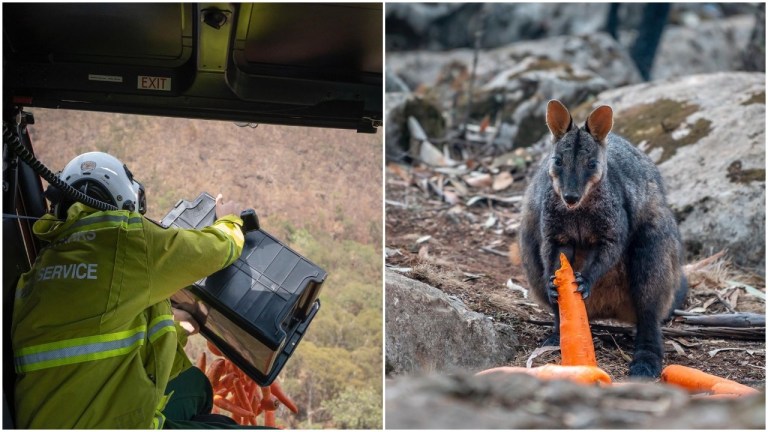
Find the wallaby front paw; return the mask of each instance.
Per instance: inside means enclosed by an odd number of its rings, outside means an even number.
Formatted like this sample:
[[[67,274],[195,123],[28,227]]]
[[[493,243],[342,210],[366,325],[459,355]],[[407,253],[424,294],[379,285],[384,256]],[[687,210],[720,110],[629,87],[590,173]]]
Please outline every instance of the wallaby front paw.
[[[551,304],[555,304],[557,302],[558,294],[557,286],[556,286],[554,281],[555,281],[556,276],[552,275],[549,280],[547,287],[548,299],[550,303]]]
[[[590,295],[591,291],[591,286],[584,279],[580,272],[574,272],[575,280],[578,286],[576,291],[582,294],[582,299],[586,299]]]
[[[559,346],[560,344],[560,336],[559,332],[554,332],[546,339],[545,339],[541,346]]]

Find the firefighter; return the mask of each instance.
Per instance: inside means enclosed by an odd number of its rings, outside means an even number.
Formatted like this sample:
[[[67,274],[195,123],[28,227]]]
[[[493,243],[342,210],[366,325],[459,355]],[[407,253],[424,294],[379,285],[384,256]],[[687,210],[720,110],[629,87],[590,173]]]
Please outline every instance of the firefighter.
[[[34,224],[33,233],[47,243],[32,267],[18,282],[13,311],[12,340],[17,378],[15,388],[16,421],[18,427],[51,429],[68,428],[193,428],[197,419],[209,421],[212,398],[210,384],[198,368],[193,368],[183,349],[187,333],[177,320],[184,321],[191,334],[197,330],[197,323],[187,311],[172,310],[169,298],[177,291],[233,263],[240,255],[244,241],[238,204],[217,198],[217,220],[212,226],[201,229],[163,228],[142,216],[146,211],[144,189],[122,162],[107,153],[89,152],[74,158],[59,175],[61,179],[87,195],[114,205],[120,210],[98,211],[71,199],[59,191],[57,202],[52,202],[53,211]]]

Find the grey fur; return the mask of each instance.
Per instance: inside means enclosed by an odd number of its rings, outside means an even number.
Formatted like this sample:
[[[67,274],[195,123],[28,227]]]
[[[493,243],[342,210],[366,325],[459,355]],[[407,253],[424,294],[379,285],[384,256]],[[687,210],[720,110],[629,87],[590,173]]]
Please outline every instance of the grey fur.
[[[683,247],[675,219],[666,202],[664,183],[658,169],[646,155],[619,136],[611,133],[601,142],[596,140],[586,127],[578,128],[571,124],[566,133],[555,139],[549,160],[543,162],[535,174],[526,192],[520,236],[522,262],[535,298],[541,303],[550,306],[555,314],[555,332],[548,342],[559,342],[559,319],[556,301],[549,300],[548,280],[559,266],[559,252],[564,252],[584,282],[578,289],[588,295],[585,302],[590,319],[601,318],[615,318],[637,324],[634,359],[630,365],[630,376],[656,377],[660,374],[663,352],[659,323],[684,301],[687,285],[682,271]],[[566,203],[566,194],[575,202],[569,207]],[[557,166],[556,159],[560,159],[562,166]]]

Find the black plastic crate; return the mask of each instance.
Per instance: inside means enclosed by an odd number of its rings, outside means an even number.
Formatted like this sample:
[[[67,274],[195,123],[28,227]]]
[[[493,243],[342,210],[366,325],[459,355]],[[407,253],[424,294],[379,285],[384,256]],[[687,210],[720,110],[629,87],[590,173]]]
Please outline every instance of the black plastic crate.
[[[261,386],[266,386],[274,380],[294,351],[321,305],[317,298],[327,274],[324,270],[289,248],[260,228],[254,210],[243,211],[245,242],[242,254],[234,264],[180,291],[172,297],[172,302],[198,305],[196,316],[201,324],[200,333]],[[203,193],[193,201],[181,200],[160,222],[163,227],[202,228],[215,222],[215,199],[207,193]]]

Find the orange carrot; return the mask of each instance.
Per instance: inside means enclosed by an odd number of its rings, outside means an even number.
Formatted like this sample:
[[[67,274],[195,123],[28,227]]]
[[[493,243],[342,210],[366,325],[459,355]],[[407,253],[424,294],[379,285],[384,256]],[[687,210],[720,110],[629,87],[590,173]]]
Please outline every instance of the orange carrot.
[[[298,409],[294,402],[284,393],[278,382],[279,381],[274,381],[270,386],[271,393],[291,411],[298,415]]]
[[[592,384],[596,383],[611,384],[611,377],[604,371],[596,366],[570,366],[562,365],[548,364],[541,366],[532,368],[516,367],[499,367],[481,371],[475,375],[485,375],[493,373],[523,373],[531,375],[541,379],[548,380],[562,379],[569,380],[584,384]]]
[[[269,386],[265,387],[262,387],[263,398],[262,398],[260,406],[265,411],[272,411],[276,410],[279,404],[278,400],[275,396],[271,394],[271,391]]]
[[[739,396],[755,394],[760,393],[756,389],[734,382],[721,382],[713,385],[711,389],[711,392],[716,395],[728,394],[739,395]]]
[[[208,341],[207,342],[207,346],[210,351],[214,354],[218,356],[223,357],[223,355],[219,349],[215,347],[215,346],[212,342]]]
[[[251,400],[254,395],[257,384],[252,380],[247,378],[246,383],[246,390],[248,398],[248,400]]]
[[[201,352],[196,365],[204,374],[206,370],[206,356],[205,352]]]
[[[224,370],[225,366],[224,359],[219,359],[213,360],[213,362],[210,366],[206,375],[213,386],[217,386],[219,380]]]
[[[254,394],[251,399],[251,411],[255,414],[257,417],[261,410],[260,405],[261,400],[259,396],[256,394]]]
[[[232,373],[225,373],[221,378],[221,383],[223,387],[225,387],[231,391],[234,392],[233,382],[236,377],[236,374]]]
[[[266,411],[265,416],[265,421],[264,425],[270,427],[275,427],[275,412],[273,411]]]
[[[235,391],[237,398],[238,404],[245,409],[251,410],[251,405],[244,388],[241,380],[238,378],[234,380],[234,385]]]
[[[561,252],[560,256],[561,266],[555,273],[555,278],[554,282],[558,291],[558,301],[560,320],[560,342],[562,361],[562,365],[569,366],[575,366],[579,365],[596,367],[597,365],[592,338],[585,306],[580,293],[575,290],[577,286],[572,268],[565,255]]]
[[[218,396],[214,396],[214,405],[219,407],[230,412],[234,416],[248,416],[252,415],[252,413],[240,407],[234,403],[228,400],[217,395]]]
[[[706,373],[702,371],[681,365],[670,365],[665,367],[661,374],[661,381],[667,383],[679,386],[693,393],[715,391],[715,385],[721,393],[749,394],[757,392],[756,390],[738,383],[734,381]]]

